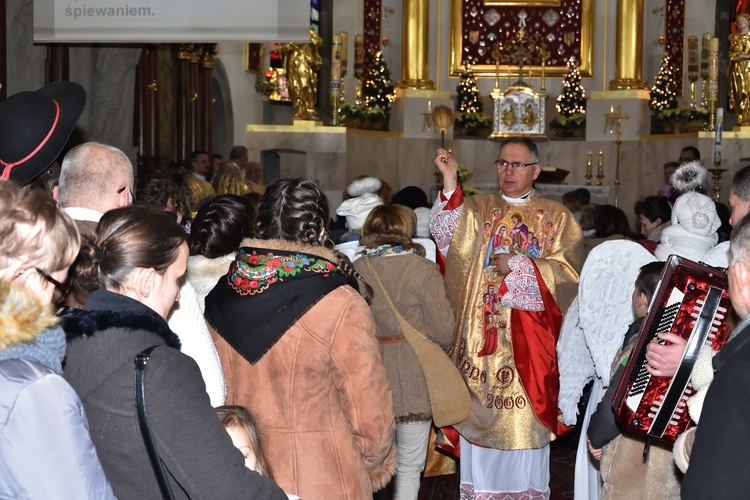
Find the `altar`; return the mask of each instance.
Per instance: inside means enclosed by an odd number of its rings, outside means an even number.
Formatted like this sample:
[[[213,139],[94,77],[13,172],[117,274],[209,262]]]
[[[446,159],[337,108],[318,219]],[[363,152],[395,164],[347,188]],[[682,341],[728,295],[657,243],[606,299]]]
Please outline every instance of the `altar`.
[[[310,127],[248,125],[245,139],[252,159],[260,161],[264,153],[276,151],[297,152],[300,159],[296,170],[289,171],[281,164],[278,176],[301,175],[314,179],[327,191],[343,191],[350,180],[359,175],[374,175],[386,181],[396,191],[413,184],[430,194],[432,185],[437,182],[433,157],[439,142],[438,133],[432,138],[405,137],[401,132],[376,132],[326,126]],[[714,132],[698,132],[686,134],[639,137],[635,140],[623,140],[620,149],[619,191],[618,206],[624,210],[634,228],[636,220],[633,208],[635,202],[647,196],[656,194],[663,185],[663,166],[665,162],[678,159],[681,149],[689,145],[697,147],[705,158],[713,158]],[[566,184],[539,189],[556,197],[560,191],[570,191],[579,186],[590,188],[594,194],[614,205],[616,159],[616,145],[613,137],[609,140],[586,141],[580,140],[538,141],[539,159],[543,167],[564,169],[570,172],[565,179]],[[446,145],[454,155],[473,175],[470,183],[496,186],[496,170],[494,164],[500,147],[496,141],[458,138],[447,140]],[[727,204],[732,176],[742,166],[741,159],[750,156],[750,134],[743,132],[723,132],[721,168],[726,170],[720,178],[720,200]],[[586,165],[589,151],[594,155],[593,186],[586,186]],[[599,152],[602,159],[602,187],[596,186]],[[266,178],[265,183],[271,182],[275,178]]]

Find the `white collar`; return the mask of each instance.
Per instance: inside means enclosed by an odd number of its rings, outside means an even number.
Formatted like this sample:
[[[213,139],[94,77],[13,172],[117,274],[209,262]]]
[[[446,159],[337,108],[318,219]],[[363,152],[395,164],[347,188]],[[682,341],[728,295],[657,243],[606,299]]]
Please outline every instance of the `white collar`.
[[[201,180],[206,181],[206,176],[195,172],[191,172],[192,175]]]
[[[99,212],[92,209],[80,207],[66,207],[62,209],[74,220],[82,221],[99,222],[103,214]]]
[[[514,204],[520,204],[525,202],[533,196],[535,190],[532,188],[529,192],[519,198],[513,198],[509,197],[504,194],[501,193],[503,199],[509,203]]]

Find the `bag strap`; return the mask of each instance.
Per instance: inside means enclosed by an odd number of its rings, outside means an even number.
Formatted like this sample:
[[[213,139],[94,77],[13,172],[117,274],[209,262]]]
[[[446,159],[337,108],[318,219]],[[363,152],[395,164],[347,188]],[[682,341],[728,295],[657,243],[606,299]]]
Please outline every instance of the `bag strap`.
[[[150,358],[150,354],[158,346],[152,346],[137,355],[134,360],[135,368],[135,398],[137,421],[138,427],[145,445],[151,466],[158,483],[162,498],[166,500],[173,500],[174,498],[163,464],[156,448],[156,444],[151,431],[150,423],[146,407],[145,380],[145,373],[147,364]]]
[[[399,312],[396,308],[395,305],[387,292],[382,282],[370,261],[370,257],[365,257],[365,262],[372,273],[379,287],[383,293],[384,297],[394,313],[402,329],[402,332],[411,345],[410,333],[415,332],[420,335],[419,331],[414,328]]]

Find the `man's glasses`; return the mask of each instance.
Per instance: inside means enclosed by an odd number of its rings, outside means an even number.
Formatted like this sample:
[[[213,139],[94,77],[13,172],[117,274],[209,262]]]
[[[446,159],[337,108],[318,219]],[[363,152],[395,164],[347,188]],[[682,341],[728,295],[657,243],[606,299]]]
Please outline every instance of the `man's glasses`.
[[[42,270],[35,267],[34,269],[48,282],[54,286],[55,290],[52,302],[56,305],[62,305],[67,297],[70,293],[70,288],[57,280]]]
[[[495,164],[497,168],[507,169],[509,165],[516,171],[524,171],[527,167],[539,164],[537,162],[526,163],[520,162],[509,162],[505,160],[496,160]]]
[[[131,204],[134,203],[134,195],[132,189],[132,187],[129,191],[130,202]],[[120,194],[130,187],[128,186],[130,185],[126,185],[118,189],[117,193]]]

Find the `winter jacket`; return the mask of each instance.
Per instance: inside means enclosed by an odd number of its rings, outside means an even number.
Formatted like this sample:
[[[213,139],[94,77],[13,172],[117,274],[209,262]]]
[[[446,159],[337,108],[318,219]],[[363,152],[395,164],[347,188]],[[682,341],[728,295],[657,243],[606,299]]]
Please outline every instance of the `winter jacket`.
[[[436,264],[412,253],[399,254],[369,258],[372,264],[400,314],[416,329],[426,333],[427,337],[446,350],[453,344],[455,327],[454,315],[446,293],[443,279]],[[431,419],[432,413],[424,374],[413,350],[403,335],[396,317],[380,290],[366,262],[366,257],[354,262],[354,267],[372,287],[374,291],[371,307],[376,324],[378,341],[394,402],[394,411],[397,422],[402,422]]]
[[[61,364],[65,351],[64,332],[53,324],[58,323],[50,307],[44,307],[23,287],[0,281],[0,498],[28,499],[47,498],[89,498],[104,499],[115,498],[106,478],[90,436],[84,408],[75,392],[61,376]]]
[[[263,448],[275,478],[285,491],[298,495],[303,499],[366,499],[388,482],[395,470],[395,450],[393,443],[395,428],[391,396],[375,335],[374,321],[367,303],[351,286],[340,286],[324,296],[284,332],[282,336],[254,365],[247,361],[216,331],[212,332],[227,380],[227,403],[245,406],[257,421]],[[252,240],[253,246],[276,250],[298,251],[336,262],[332,252],[324,248],[299,245],[277,240],[266,241]],[[206,299],[207,316],[213,303]],[[272,284],[264,293],[275,292]],[[254,295],[247,295],[244,300],[253,301]]]
[[[92,434],[104,468],[119,499],[161,498],[136,421],[134,395],[134,357],[145,349],[154,346],[146,372],[146,404],[157,449],[169,476],[175,498],[272,498],[285,499],[286,495],[271,481],[244,467],[243,455],[235,448],[211,407],[199,369],[194,360],[179,351],[179,341],[162,317],[136,300],[105,290],[98,290],[91,295],[83,310],[71,313],[63,322],[69,343],[64,376],[80,395],[89,418]]]

